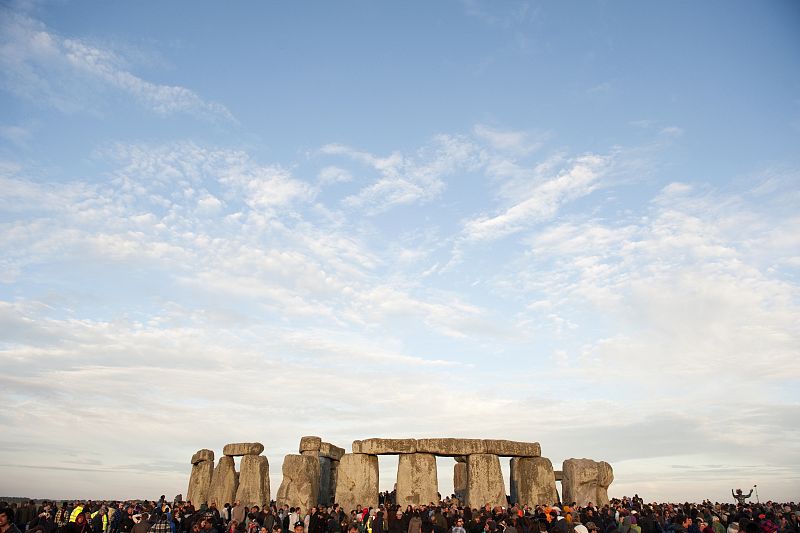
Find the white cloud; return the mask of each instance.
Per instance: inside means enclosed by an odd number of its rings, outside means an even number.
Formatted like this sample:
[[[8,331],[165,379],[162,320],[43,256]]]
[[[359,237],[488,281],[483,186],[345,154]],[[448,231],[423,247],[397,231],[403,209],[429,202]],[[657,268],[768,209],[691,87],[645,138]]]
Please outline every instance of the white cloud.
[[[19,97],[46,104],[68,113],[83,109],[95,110],[97,95],[108,89],[118,90],[130,96],[143,107],[162,115],[185,113],[204,118],[234,120],[229,110],[221,104],[204,100],[194,92],[182,86],[158,84],[145,80],[126,70],[123,59],[112,50],[100,48],[84,40],[59,36],[51,31],[42,23],[20,13],[5,10],[0,16],[0,62],[3,86]]]
[[[493,216],[485,215],[466,221],[463,232],[466,239],[476,241],[498,239],[520,231],[529,227],[534,223],[552,217],[563,204],[589,194],[600,186],[600,179],[609,164],[609,157],[591,154],[576,157],[571,161],[554,176],[541,183],[532,183],[526,197],[506,209],[502,213]]]
[[[472,129],[475,136],[489,143],[492,148],[501,152],[505,152],[521,156],[528,155],[540,149],[544,144],[544,135],[534,139],[528,132],[496,129],[485,125],[479,124]]]
[[[353,180],[353,176],[345,169],[334,166],[327,166],[318,173],[319,182],[324,185],[349,182]]]
[[[387,157],[379,157],[369,153],[338,144],[330,144],[322,147],[321,153],[327,155],[343,155],[363,164],[371,167],[379,173],[379,178],[356,193],[346,198],[343,203],[349,208],[366,209],[369,214],[377,214],[398,205],[429,202],[439,196],[445,188],[444,178],[460,170],[469,170],[477,168],[482,163],[482,154],[476,145],[462,136],[436,135],[431,145],[422,148],[413,156],[407,156],[395,151]]]

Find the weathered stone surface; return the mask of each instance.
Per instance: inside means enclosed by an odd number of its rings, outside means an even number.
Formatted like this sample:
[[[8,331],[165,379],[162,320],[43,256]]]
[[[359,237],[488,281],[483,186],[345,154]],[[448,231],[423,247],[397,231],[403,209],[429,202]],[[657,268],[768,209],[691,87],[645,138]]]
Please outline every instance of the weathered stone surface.
[[[318,460],[320,465],[320,475],[318,501],[319,505],[326,505],[331,504],[335,494],[331,494],[330,489],[332,465],[332,460],[319,454]]]
[[[510,461],[510,480],[509,484],[510,492],[510,506],[519,503],[519,478],[518,465],[519,457],[512,457]]]
[[[523,457],[537,457],[541,455],[541,448],[539,442],[525,442],[505,440],[500,440],[488,439],[484,441],[486,453],[500,456]]]
[[[429,438],[431,439],[367,439],[353,442],[353,452],[379,455],[388,454],[427,453],[439,456],[448,456],[459,457],[474,454],[490,454],[502,456],[532,457],[541,455],[540,443],[487,439]]]
[[[512,479],[515,479],[517,503],[533,506],[540,505],[552,505],[558,502],[558,496],[552,463],[549,459],[540,457],[531,457],[529,458],[516,458],[512,459],[513,468]]]
[[[320,473],[320,464],[318,458],[305,455],[286,455],[282,467],[283,478],[277,494],[277,502],[279,506],[286,505],[293,507],[300,507],[304,513],[318,504]]]
[[[201,449],[194,453],[191,459],[191,464],[197,464],[203,461],[209,461],[213,462],[215,458],[213,451],[208,449]]]
[[[234,504],[238,485],[238,474],[235,470],[235,466],[233,457],[225,455],[219,459],[218,463],[213,475],[211,485],[208,496],[208,504],[215,502],[220,510],[226,503]]]
[[[480,508],[487,504],[493,507],[498,506],[507,507],[508,503],[505,492],[505,488],[498,456],[489,454],[470,454],[467,459],[467,485],[466,504],[474,508]]]
[[[586,506],[590,502],[599,506],[607,505],[608,501],[607,489],[613,481],[613,470],[607,462],[598,462],[588,459],[568,459],[563,462],[562,469],[563,474],[562,485],[562,498],[564,503],[576,502],[579,506]]]
[[[598,464],[598,483],[596,504],[601,507],[609,504],[608,488],[609,488],[614,479],[613,469],[610,464],[604,461],[600,461]]]
[[[416,443],[415,439],[387,439],[369,438],[371,439],[357,440],[352,442],[352,450],[354,454],[363,454],[378,455],[416,453]]]
[[[457,462],[454,466],[454,495],[462,502],[464,502],[466,498],[467,482],[467,469],[466,458],[464,462]]]
[[[358,506],[378,507],[378,493],[379,481],[378,460],[377,456],[356,453],[343,455],[338,468],[338,476],[335,497],[335,501],[340,504],[347,514]]]
[[[432,438],[434,439],[417,439],[416,444],[417,452],[422,453],[428,453],[440,456],[458,456],[474,454],[484,454],[486,449],[485,441],[480,439]]]
[[[318,452],[320,449],[322,441],[320,437],[314,436],[305,436],[300,439],[299,451],[302,455],[303,452],[310,451]]]
[[[554,473],[556,481],[562,481],[563,479],[563,471],[561,470],[555,470]]]
[[[329,493],[331,497],[332,502],[335,503],[336,487],[338,480],[338,470],[340,462],[339,460],[335,460],[331,459],[331,469],[330,478]]]
[[[344,454],[345,450],[344,449],[327,442],[322,442],[319,451],[320,456],[339,461]]]
[[[214,471],[213,459],[208,461],[200,461],[192,465],[192,467],[187,494],[187,498],[197,507],[205,503],[207,503],[213,475]]]
[[[263,444],[255,442],[253,443],[232,443],[224,446],[223,453],[226,456],[234,456],[257,455],[261,454],[264,450]]]
[[[267,457],[259,455],[246,455],[241,459],[239,478],[239,483],[236,495],[236,500],[240,501],[242,505],[248,506],[257,505],[263,509],[270,501],[270,489],[269,466]]]
[[[396,503],[403,507],[409,505],[416,506],[439,501],[438,494],[438,483],[436,457],[431,454],[416,453],[414,454],[401,454],[399,458],[396,487]]]

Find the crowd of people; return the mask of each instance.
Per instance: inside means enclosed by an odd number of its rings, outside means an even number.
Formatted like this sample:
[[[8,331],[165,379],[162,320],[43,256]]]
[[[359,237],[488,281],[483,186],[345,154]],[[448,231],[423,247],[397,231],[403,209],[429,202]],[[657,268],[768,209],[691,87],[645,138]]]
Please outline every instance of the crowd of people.
[[[305,509],[276,505],[247,507],[236,501],[218,508],[215,504],[195,506],[190,502],[168,501],[162,496],[158,501],[99,502],[89,501],[24,503],[19,505],[0,502],[0,533],[800,533],[800,506],[794,503],[748,503],[741,498],[734,504],[709,502],[674,504],[646,503],[639,497],[616,499],[601,507],[590,504],[585,506],[568,505],[469,508],[453,497],[427,505],[401,507],[385,496],[377,507],[361,507],[347,512],[336,504]]]

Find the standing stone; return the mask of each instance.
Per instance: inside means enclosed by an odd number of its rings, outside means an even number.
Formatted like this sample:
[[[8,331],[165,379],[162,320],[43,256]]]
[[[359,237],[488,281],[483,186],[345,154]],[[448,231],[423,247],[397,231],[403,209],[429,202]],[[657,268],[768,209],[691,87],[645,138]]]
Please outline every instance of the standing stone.
[[[318,504],[326,506],[334,502],[331,501],[335,494],[331,494],[330,490],[332,470],[332,461],[327,457],[320,455],[318,459],[320,467],[320,474]]]
[[[519,476],[518,465],[519,457],[512,457],[510,461],[510,481],[509,485],[510,489],[510,504],[512,505],[520,503],[519,494]]]
[[[374,455],[360,454],[345,454],[339,463],[335,499],[347,514],[358,506],[378,508],[379,479],[378,458]]]
[[[402,507],[409,505],[417,506],[439,501],[438,494],[438,484],[436,458],[433,454],[414,453],[416,454],[403,454],[399,456],[396,490],[396,503]]]
[[[192,465],[192,469],[187,494],[187,498],[197,507],[207,502],[214,472],[214,466],[213,459],[200,461]]]
[[[580,506],[586,506],[590,502],[598,506],[606,505],[609,501],[607,491],[614,478],[611,466],[605,462],[598,462],[588,459],[568,459],[563,462],[562,471],[562,490],[563,502],[567,504],[575,502]]]
[[[498,456],[489,454],[472,454],[467,456],[467,485],[466,504],[473,508],[480,508],[488,504],[492,507],[500,506],[504,507],[508,505],[502,473]]]
[[[328,489],[332,503],[335,503],[336,489],[338,478],[338,470],[340,461],[331,459],[331,463],[330,484]]]
[[[318,458],[307,455],[295,455],[291,454],[285,456],[282,468],[283,478],[277,494],[277,506],[287,505],[291,507],[300,507],[304,513],[318,504],[320,473],[320,464]]]
[[[518,458],[515,462],[512,458],[512,463],[515,469],[512,473],[512,479],[516,477],[516,485],[517,503],[530,506],[545,505],[552,505],[558,503],[558,496],[552,463],[549,459],[540,457],[532,457],[530,458]]]
[[[234,504],[238,485],[238,474],[235,470],[235,466],[233,457],[227,455],[220,458],[213,475],[208,497],[208,503],[216,503],[219,510],[226,503]]]
[[[610,464],[604,461],[600,461],[598,464],[598,481],[596,503],[599,507],[602,507],[609,504],[610,502],[608,494],[608,489],[613,481],[614,479],[613,470]]]
[[[462,462],[456,462],[454,469],[454,494],[462,503],[465,502],[467,486],[467,466],[466,461]]]
[[[263,509],[270,501],[270,491],[269,466],[267,457],[259,455],[246,455],[241,459],[238,490],[237,490],[235,499],[241,502],[242,505],[249,507],[256,505]]]

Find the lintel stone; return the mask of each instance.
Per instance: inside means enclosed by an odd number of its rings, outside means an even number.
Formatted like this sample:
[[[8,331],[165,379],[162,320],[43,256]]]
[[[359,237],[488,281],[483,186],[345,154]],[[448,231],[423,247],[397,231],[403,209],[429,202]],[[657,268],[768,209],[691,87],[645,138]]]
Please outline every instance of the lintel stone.
[[[225,445],[222,455],[229,456],[260,455],[264,450],[263,444],[256,442],[252,443],[233,443]]]
[[[213,450],[208,449],[202,449],[193,454],[191,460],[191,464],[195,465],[203,461],[209,461],[213,462],[215,458]]]
[[[416,439],[389,439],[369,438],[371,439],[357,440],[352,442],[352,450],[354,454],[383,455],[392,455],[399,454],[416,453]]]

